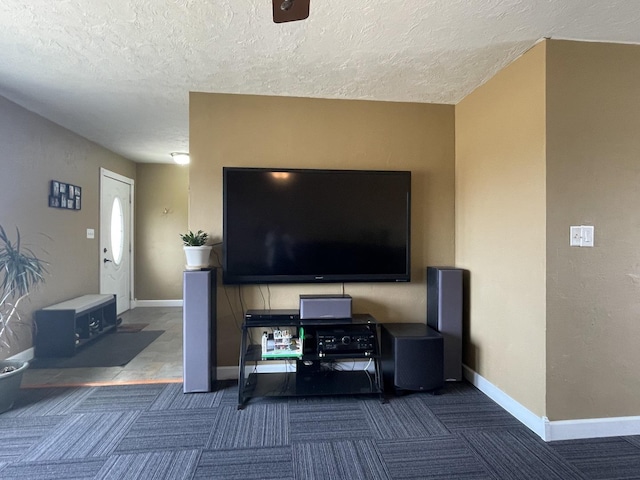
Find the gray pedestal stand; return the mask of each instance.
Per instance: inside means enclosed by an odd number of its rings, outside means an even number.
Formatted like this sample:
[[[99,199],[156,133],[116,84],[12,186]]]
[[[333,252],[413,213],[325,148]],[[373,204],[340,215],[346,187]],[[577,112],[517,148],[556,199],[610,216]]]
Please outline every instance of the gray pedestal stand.
[[[202,392],[211,392],[212,384],[216,379],[216,269],[205,269],[196,271],[185,271],[183,287],[183,389],[184,393]]]

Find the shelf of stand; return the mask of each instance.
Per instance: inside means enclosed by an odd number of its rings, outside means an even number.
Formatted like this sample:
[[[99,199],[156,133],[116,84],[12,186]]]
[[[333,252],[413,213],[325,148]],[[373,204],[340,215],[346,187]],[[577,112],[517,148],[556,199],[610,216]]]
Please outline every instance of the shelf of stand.
[[[314,361],[347,360],[366,360],[376,358],[372,355],[358,354],[353,353],[349,354],[335,354],[320,356],[314,353],[305,352],[302,358],[306,361]],[[248,345],[245,355],[246,362],[255,362],[284,361],[299,360],[297,356],[293,355],[290,357],[282,357],[264,358],[262,355],[262,350],[261,345],[252,345]]]
[[[286,326],[301,327],[305,328],[305,337],[302,358],[262,358],[262,345],[248,344],[251,329],[279,328],[285,325],[277,321],[247,322],[243,323],[239,364],[239,396],[238,409],[243,408],[247,401],[252,397],[283,396],[341,395],[377,394],[384,402],[379,337],[379,328],[374,318],[366,314],[360,314],[350,319],[302,321],[287,320]],[[319,356],[315,337],[318,329],[323,330],[335,328],[357,329],[365,325],[374,335],[374,350],[367,355],[359,352],[331,353]],[[245,372],[246,364],[267,365],[273,361],[296,363],[296,372],[252,372],[246,377]],[[326,366],[334,362],[359,361],[371,361],[373,372],[367,369],[357,370],[338,370]],[[309,333],[314,338],[310,341],[306,338]]]
[[[85,295],[37,311],[35,316],[36,326],[35,357],[56,357],[73,356],[77,349],[106,333],[116,330],[116,300],[114,295]]]
[[[375,376],[366,371],[331,371],[322,373],[302,374],[296,372],[282,373],[251,373],[247,379],[244,392],[245,397],[292,396],[337,395],[379,394]]]

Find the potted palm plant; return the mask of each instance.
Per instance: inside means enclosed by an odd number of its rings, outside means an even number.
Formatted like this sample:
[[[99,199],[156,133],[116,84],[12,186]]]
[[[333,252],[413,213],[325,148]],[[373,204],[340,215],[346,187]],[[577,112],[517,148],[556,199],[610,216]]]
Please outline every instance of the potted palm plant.
[[[190,231],[184,234],[179,234],[182,240],[187,262],[186,268],[189,270],[193,270],[208,267],[209,265],[209,258],[212,246],[206,244],[208,238],[208,234],[199,229],[196,233]]]
[[[30,332],[33,321],[21,318],[19,308],[20,304],[38,284],[44,282],[45,263],[30,250],[21,246],[20,231],[16,228],[16,239],[15,243],[10,240],[4,228],[0,225],[0,355],[0,391],[0,413],[11,408],[21,383],[23,374],[30,364],[26,361],[4,360],[9,354],[17,339],[16,326],[25,325]]]

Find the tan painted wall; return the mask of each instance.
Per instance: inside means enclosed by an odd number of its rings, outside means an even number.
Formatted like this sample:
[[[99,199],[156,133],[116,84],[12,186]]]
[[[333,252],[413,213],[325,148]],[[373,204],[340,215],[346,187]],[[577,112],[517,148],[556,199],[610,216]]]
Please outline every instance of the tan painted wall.
[[[138,300],[169,300],[182,299],[182,275],[185,263],[185,258],[179,234],[186,232],[188,220],[188,167],[168,164],[157,164],[139,163],[136,168],[137,176],[135,195],[135,234],[136,238],[135,273],[135,295]]]
[[[464,363],[537,415],[545,414],[545,173],[545,44],[539,44],[456,105],[456,265],[470,271],[470,323],[466,325]]]
[[[547,411],[550,420],[640,415],[640,201],[640,46],[552,41],[548,43],[547,142],[548,248],[547,361],[548,368]],[[569,247],[569,229],[570,225],[595,225],[595,248]]]
[[[101,167],[135,179],[135,164],[5,99],[0,96],[0,142],[3,152],[0,162],[0,222],[13,236],[17,226],[25,243],[50,264],[46,284],[23,305],[23,317],[30,318],[35,309],[80,295],[99,292],[99,176]],[[48,207],[49,182],[54,179],[82,186],[82,210],[70,211]],[[8,352],[0,351],[0,359],[12,355],[30,347],[32,343],[30,334],[22,332],[19,346]],[[95,239],[86,239],[86,228],[95,228]]]
[[[452,264],[454,259],[454,112],[453,106],[400,103],[193,93],[190,97],[190,150],[192,162],[189,173],[190,194],[189,228],[206,230],[219,242],[222,234],[222,166],[231,166],[378,169],[412,170],[412,282],[405,284],[345,284],[345,291],[354,297],[354,312],[370,312],[381,321],[425,321],[426,302],[425,265]],[[218,291],[218,360],[220,365],[237,365],[239,336],[243,308],[297,308],[299,294],[341,291],[341,284],[326,285],[273,285],[268,288],[227,286]]]

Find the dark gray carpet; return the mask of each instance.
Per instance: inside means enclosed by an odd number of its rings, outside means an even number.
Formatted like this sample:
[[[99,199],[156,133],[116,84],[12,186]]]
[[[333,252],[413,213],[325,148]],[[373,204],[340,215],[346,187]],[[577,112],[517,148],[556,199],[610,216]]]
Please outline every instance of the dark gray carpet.
[[[22,389],[13,409],[0,415],[0,479],[100,479],[351,480],[460,479],[640,479],[640,436],[545,443],[480,392],[467,383],[448,384],[440,396],[421,392],[394,398],[384,405],[375,397],[315,397],[250,399],[244,410],[237,410],[237,386],[223,381],[213,393],[182,394],[182,384],[132,385],[128,386]]]
[[[30,368],[43,369],[76,368],[106,367],[123,366],[128,363],[160,336],[165,332],[161,330],[143,330],[138,332],[108,333],[78,349],[77,353],[71,357],[49,358],[39,357],[30,362]]]

